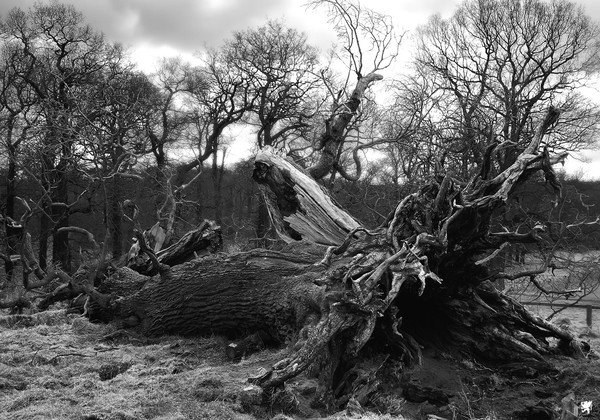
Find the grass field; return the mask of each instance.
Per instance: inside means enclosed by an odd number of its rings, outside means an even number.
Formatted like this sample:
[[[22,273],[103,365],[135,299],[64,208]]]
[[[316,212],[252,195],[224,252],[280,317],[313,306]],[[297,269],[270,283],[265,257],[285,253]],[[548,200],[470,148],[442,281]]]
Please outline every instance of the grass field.
[[[470,360],[449,359],[443,354],[427,354],[424,364],[410,373],[412,379],[433,393],[442,392],[450,396],[448,404],[441,407],[425,402],[418,403],[407,401],[400,390],[390,389],[375,398],[379,405],[368,407],[359,415],[342,411],[327,417],[309,407],[316,390],[316,382],[303,376],[289,382],[287,399],[265,403],[259,389],[248,384],[247,378],[287,356],[287,349],[265,350],[237,363],[227,360],[224,351],[227,341],[219,337],[187,338],[170,336],[149,339],[115,329],[113,325],[92,324],[80,316],[66,315],[64,309],[20,317],[0,316],[0,420],[23,420],[74,419],[80,420],[189,419],[331,419],[426,419],[429,412],[447,419],[487,420],[513,418],[515,412],[540,403],[559,411],[559,402],[572,388],[578,400],[600,401],[600,367],[597,360],[576,361],[568,359],[556,359],[558,369],[539,376],[522,376],[493,371]],[[574,311],[569,328],[585,336],[600,351],[597,329],[587,330],[579,312]]]
[[[5,419],[171,419],[248,419],[256,417],[245,413],[244,403],[252,401],[245,378],[260,367],[251,359],[237,365],[234,371],[224,358],[224,341],[218,337],[189,339],[166,337],[150,341],[116,331],[109,325],[90,324],[85,318],[64,315],[64,311],[53,311],[33,317],[23,317],[22,324],[3,325],[0,330],[0,418]],[[267,353],[262,356],[267,359],[281,356]]]

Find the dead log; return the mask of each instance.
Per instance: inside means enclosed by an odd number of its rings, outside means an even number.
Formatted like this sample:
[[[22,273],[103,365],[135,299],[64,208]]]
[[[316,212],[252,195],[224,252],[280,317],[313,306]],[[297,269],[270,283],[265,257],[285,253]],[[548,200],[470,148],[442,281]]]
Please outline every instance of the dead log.
[[[340,208],[317,183],[299,168],[271,151],[264,151],[257,157],[254,177],[265,189],[272,218],[281,236],[291,244],[301,240],[328,245],[317,254],[300,252],[296,246],[291,252],[257,251],[227,255],[210,255],[164,269],[151,278],[122,267],[106,281],[98,292],[104,299],[99,306],[124,325],[137,327],[143,334],[209,334],[245,335],[265,330],[276,342],[293,342],[293,354],[251,380],[265,389],[274,389],[312,367],[318,374],[324,397],[329,402],[341,397],[334,390],[357,390],[357,384],[340,382],[353,380],[338,369],[345,369],[369,347],[386,352],[408,365],[421,363],[421,347],[440,348],[447,353],[470,357],[485,363],[531,362],[544,365],[549,354],[560,353],[582,358],[588,350],[572,335],[530,314],[524,307],[497,291],[490,283],[499,275],[487,269],[485,264],[504,243],[537,241],[538,232],[509,234],[491,231],[493,213],[503,207],[516,187],[541,171],[559,194],[551,164],[565,156],[551,157],[546,150],[539,150],[544,132],[557,117],[552,109],[532,141],[511,167],[492,177],[489,171],[465,184],[455,180],[450,173],[433,181],[400,201],[383,226],[373,230],[366,229]]]
[[[188,232],[172,245],[157,252],[156,255],[159,263],[172,266],[186,262],[198,257],[222,250],[222,234],[220,228],[212,221],[204,220],[198,227]],[[132,247],[127,256],[127,266],[143,275],[151,276],[157,273],[150,259],[147,255],[139,253],[140,247],[140,241],[138,238],[136,242]]]

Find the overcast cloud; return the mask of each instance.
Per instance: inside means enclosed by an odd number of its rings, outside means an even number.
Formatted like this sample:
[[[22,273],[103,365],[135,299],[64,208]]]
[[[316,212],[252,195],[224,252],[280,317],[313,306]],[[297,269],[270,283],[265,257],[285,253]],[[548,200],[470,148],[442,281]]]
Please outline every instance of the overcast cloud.
[[[304,0],[62,0],[74,5],[94,28],[104,32],[109,40],[122,43],[135,49],[142,49],[145,54],[159,54],[166,51],[190,54],[202,47],[218,45],[234,31],[261,24],[268,18],[284,18],[289,25],[307,32],[310,42],[322,48],[327,48],[333,40],[332,30],[328,27],[324,12],[307,11],[303,6]],[[434,13],[440,13],[444,16],[449,16],[459,4],[459,0],[371,0],[362,2],[371,8],[391,15],[397,27],[410,30],[423,23]],[[0,15],[4,15],[13,7],[28,9],[36,0],[0,0]],[[600,21],[600,0],[576,0],[584,5],[591,16]]]
[[[181,52],[187,56],[202,47],[218,45],[234,31],[261,24],[268,18],[284,18],[288,24],[307,33],[311,43],[324,49],[330,45],[334,38],[323,11],[308,11],[302,6],[305,0],[63,0],[64,3],[70,3],[83,13],[89,23],[96,29],[104,32],[108,39],[142,51],[146,55]],[[428,17],[435,13],[449,16],[460,2],[455,0],[370,0],[362,2],[371,8],[391,15],[398,28],[410,30],[427,21]],[[36,0],[0,0],[0,14],[4,15],[13,7],[28,9]],[[585,6],[591,16],[600,21],[600,0],[576,0]]]
[[[304,0],[85,0],[63,0],[64,3],[70,3],[83,13],[88,23],[106,35],[109,40],[122,43],[135,49],[140,48],[149,54],[153,48],[162,51],[180,51],[185,54],[190,54],[206,45],[213,46],[218,45],[234,31],[261,24],[268,18],[284,18],[289,25],[307,33],[311,43],[326,49],[334,39],[333,33],[327,24],[327,19],[323,12],[307,11],[302,5]],[[369,6],[376,10],[381,10],[393,15],[398,27],[409,28],[419,23],[425,22],[428,16],[436,12],[452,12],[458,0],[405,0],[401,2],[392,2],[388,0],[370,0]],[[36,0],[1,0],[0,5],[0,14],[4,15],[13,7],[27,9],[34,4]]]
[[[167,0],[71,0],[62,2],[74,4],[77,9],[83,13],[87,20],[94,28],[102,31],[111,40],[134,46],[140,43],[179,49],[189,52],[199,48],[202,44],[215,45],[234,30],[238,30],[262,22],[267,15],[271,16],[281,15],[288,5],[288,0]],[[28,8],[34,4],[34,0],[1,0],[0,13],[4,14],[13,7]]]

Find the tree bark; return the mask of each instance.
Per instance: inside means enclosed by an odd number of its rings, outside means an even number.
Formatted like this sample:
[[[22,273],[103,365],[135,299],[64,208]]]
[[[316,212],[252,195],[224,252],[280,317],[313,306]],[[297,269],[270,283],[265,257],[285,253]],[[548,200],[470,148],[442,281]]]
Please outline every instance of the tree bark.
[[[39,263],[41,268],[45,270],[47,266],[48,242],[50,234],[50,226],[51,220],[49,216],[49,212],[50,210],[48,206],[43,206],[43,210],[40,214],[40,232],[38,242],[38,257]]]
[[[3,304],[0,303],[0,306],[4,308],[12,308],[20,303],[23,294],[19,279],[15,271],[15,259],[20,253],[19,249],[26,233],[25,226],[16,222],[7,216],[4,221],[4,227],[6,235],[6,253],[1,255],[4,261],[5,271],[5,278],[2,283],[2,298]]]
[[[149,279],[125,268],[119,270],[102,288],[122,296],[115,310],[119,318],[127,321],[128,325],[138,325],[143,333],[149,335],[172,334],[193,335],[214,333],[232,335],[241,335],[253,331],[264,330],[281,342],[292,334],[293,330],[302,325],[311,308],[318,310],[318,301],[323,289],[310,281],[321,269],[311,266],[314,256],[300,253],[292,256],[272,251],[257,250],[228,256],[212,255],[179,265]]]
[[[211,176],[213,184],[214,190],[214,202],[215,208],[214,219],[217,224],[222,225],[222,186],[224,167],[224,162],[225,158],[226,150],[222,150],[222,160],[219,166],[217,153],[215,152],[213,155],[211,170]]]

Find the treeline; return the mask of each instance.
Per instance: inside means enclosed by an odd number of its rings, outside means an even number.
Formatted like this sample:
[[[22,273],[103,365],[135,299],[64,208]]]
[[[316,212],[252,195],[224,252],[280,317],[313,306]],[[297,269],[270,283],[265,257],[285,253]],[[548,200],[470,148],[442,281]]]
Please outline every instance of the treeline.
[[[391,208],[408,193],[418,190],[424,180],[451,174],[458,184],[474,177],[489,179],[512,165],[534,134],[534,127],[550,105],[560,110],[560,120],[550,127],[544,156],[559,160],[566,152],[590,147],[598,137],[600,116],[597,106],[581,94],[580,88],[599,65],[598,25],[572,2],[489,0],[464,2],[452,18],[434,17],[415,33],[414,63],[400,76],[391,72],[403,40],[388,17],[346,0],[315,0],[312,5],[328,12],[340,38],[338,48],[324,53],[309,44],[305,35],[277,20],[234,33],[217,48],[200,50],[201,64],[195,66],[176,59],[165,60],[154,74],[145,74],[134,67],[121,44],[107,41],[73,6],[56,3],[37,3],[28,10],[15,8],[0,20],[0,130],[1,210],[5,222],[6,258],[19,253],[19,241],[8,234],[8,226],[25,223],[34,240],[40,265],[44,269],[52,262],[69,271],[81,245],[76,227],[90,231],[101,242],[107,230],[113,256],[125,254],[135,228],[161,227],[167,245],[203,218],[217,219],[231,239],[270,238],[269,218],[257,185],[251,181],[251,160],[227,167],[223,159],[235,128],[244,126],[254,148],[274,147],[301,166],[365,224],[375,226],[385,220]],[[557,213],[558,203],[544,209],[548,223],[588,229],[581,216],[596,210],[572,194],[558,198],[571,210]],[[532,223],[543,216],[532,205],[518,204],[528,216],[506,217],[502,223]],[[379,86],[377,100],[372,85]]]
[[[253,161],[247,160],[229,166],[219,167],[217,180],[211,171],[203,168],[191,172],[186,181],[196,177],[194,187],[187,190],[176,213],[175,238],[179,237],[199,224],[205,219],[215,220],[222,227],[226,249],[248,249],[256,247],[269,247],[275,244],[276,234],[267,228],[266,232],[259,232],[261,195],[259,189],[252,179]],[[600,181],[590,181],[561,176],[563,194],[558,199],[542,179],[519,190],[515,198],[509,202],[508,209],[497,215],[497,232],[507,227],[525,232],[542,223],[550,229],[572,225],[570,235],[556,232],[555,237],[563,237],[558,249],[573,251],[600,248],[600,228],[596,222],[600,216]],[[369,180],[353,181],[338,179],[330,192],[338,203],[366,226],[373,228],[382,224],[401,197],[417,191],[419,187],[408,184],[396,185]],[[136,221],[122,219],[120,227],[108,226],[111,231],[118,230],[122,232],[120,245],[112,244],[113,248],[126,252],[133,243],[133,228],[148,228],[156,222],[157,200],[159,196],[152,173],[139,172],[139,178],[126,178],[120,184],[118,201],[122,203],[129,200],[135,203],[139,215]],[[102,239],[106,228],[104,195],[99,191],[89,196],[89,210],[73,215],[70,223],[92,233],[98,240]],[[71,256],[76,264],[93,257],[95,251],[84,234],[71,234],[70,239]],[[16,186],[22,196],[34,196],[37,185],[25,179]],[[40,230],[39,219],[33,217],[28,226],[35,244],[39,241]],[[0,191],[4,191],[7,185],[0,182]],[[74,178],[72,182],[76,185],[82,181]]]

